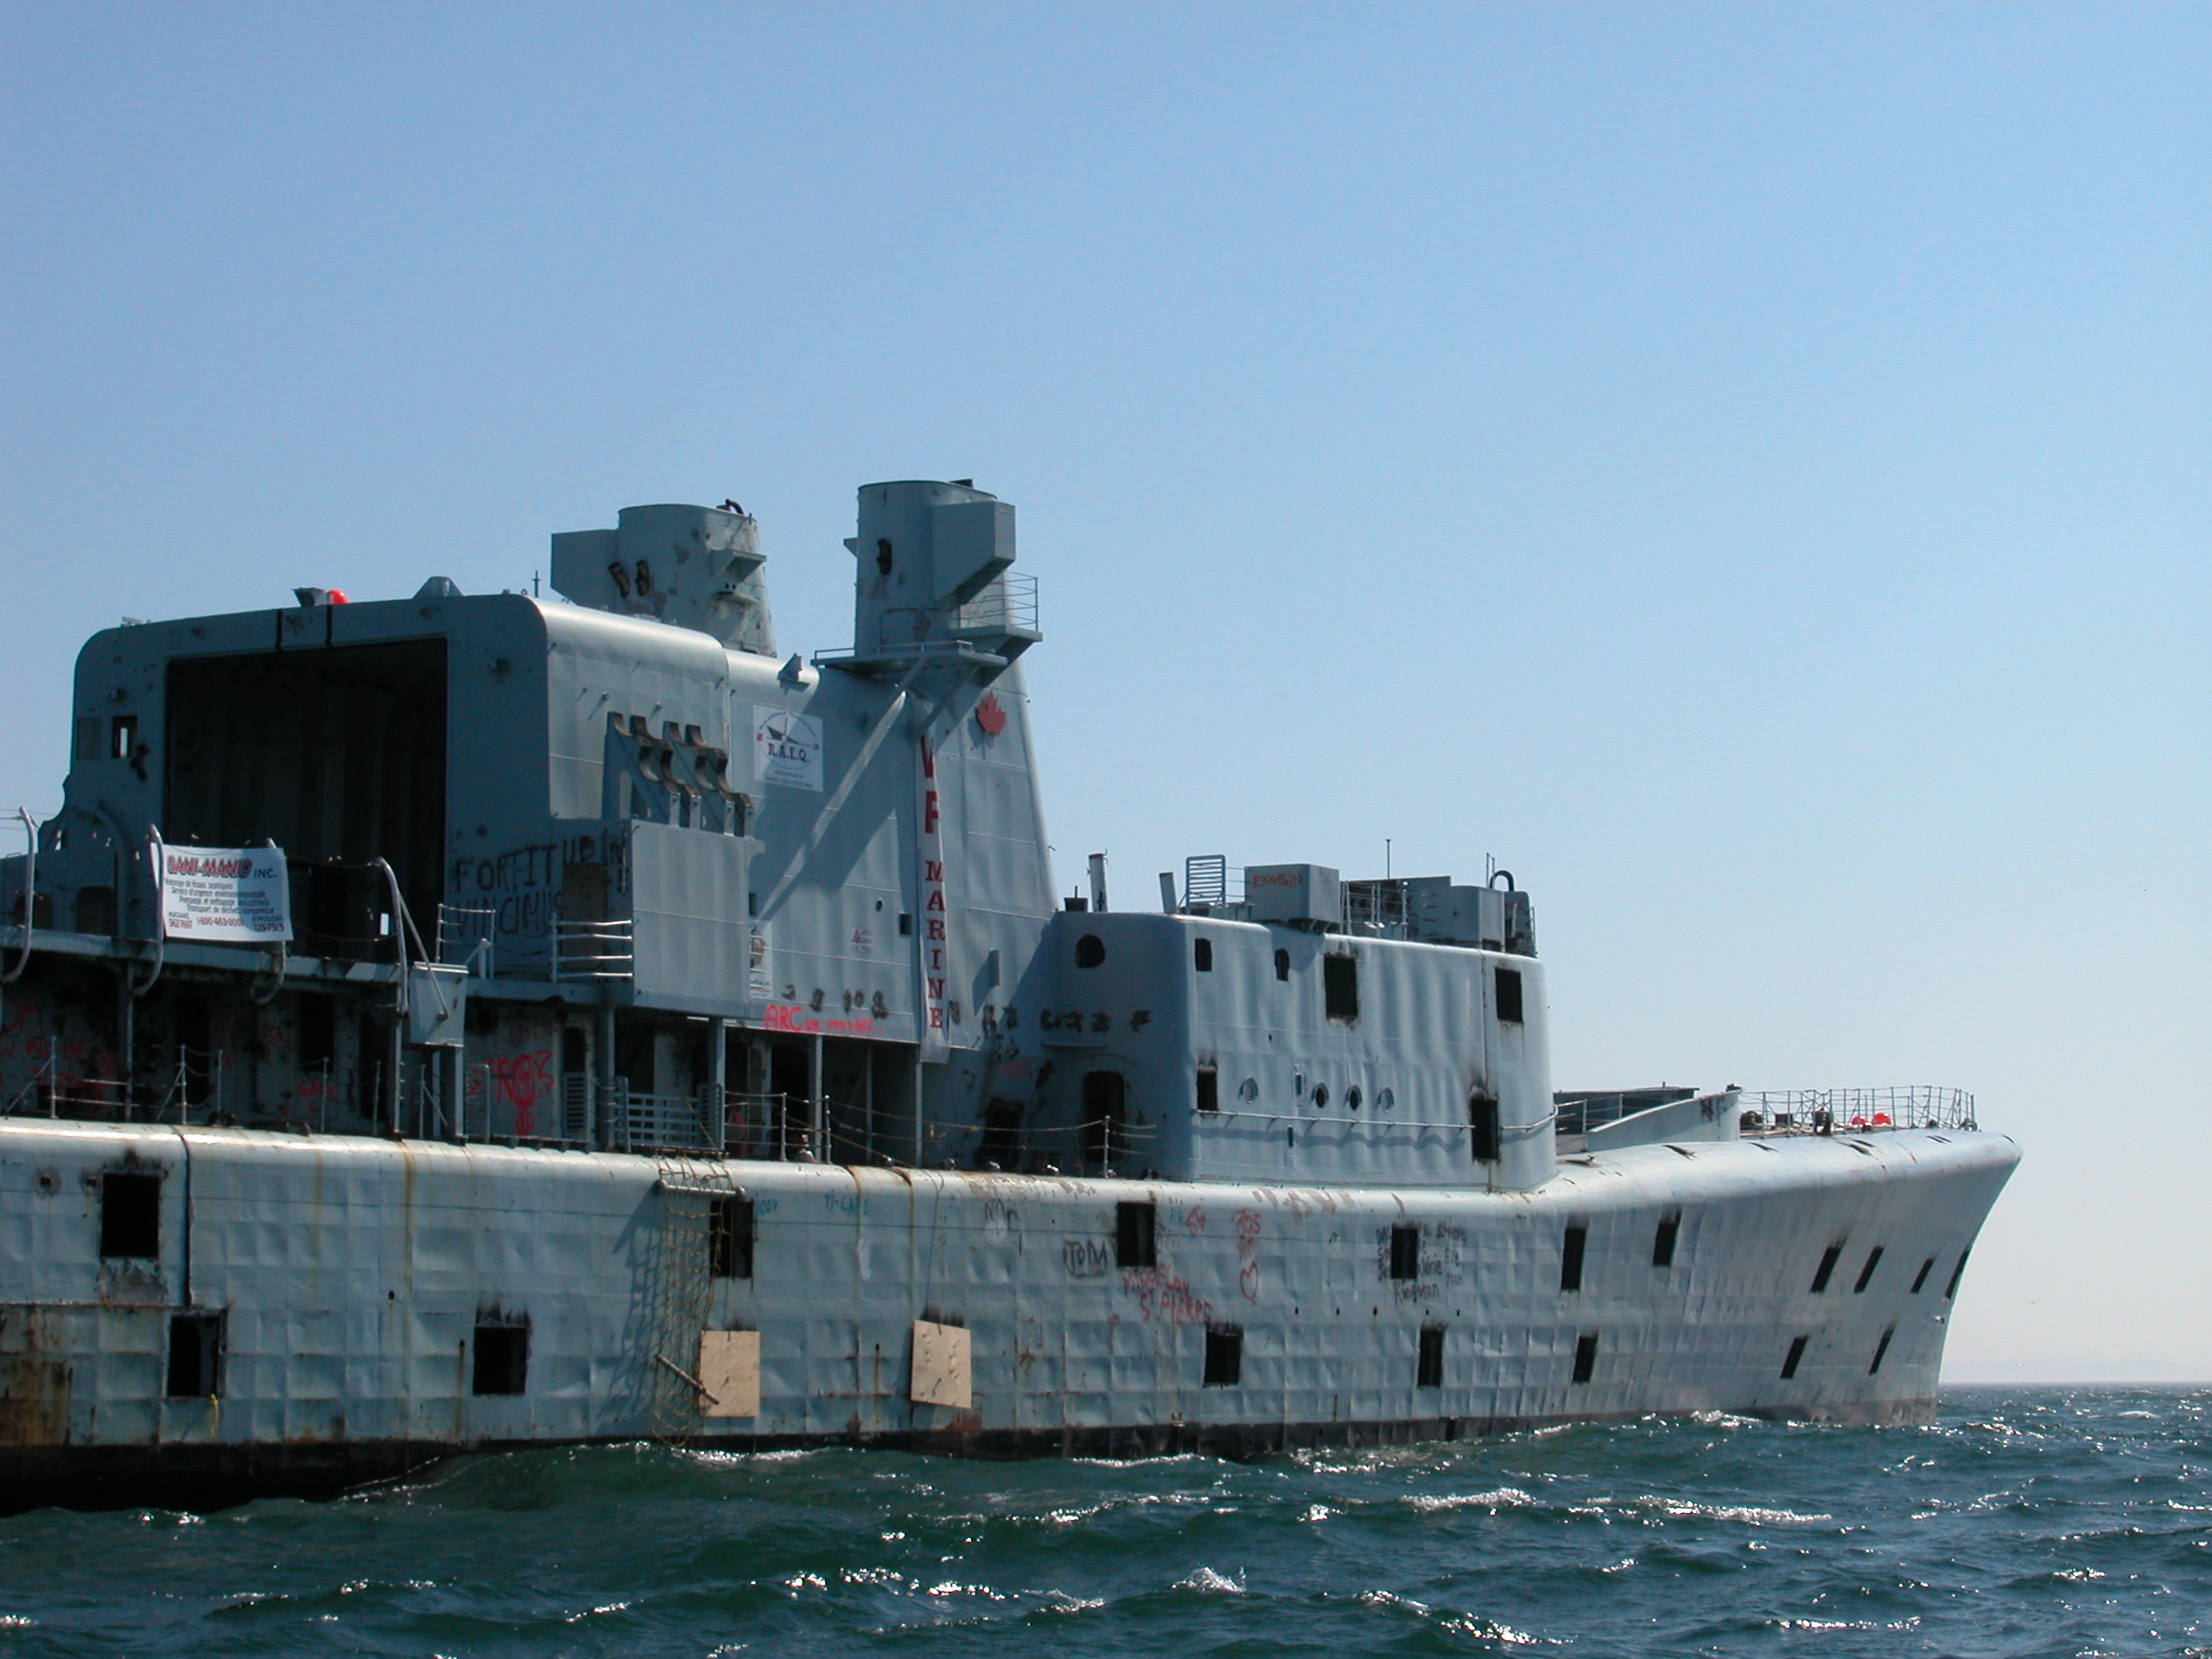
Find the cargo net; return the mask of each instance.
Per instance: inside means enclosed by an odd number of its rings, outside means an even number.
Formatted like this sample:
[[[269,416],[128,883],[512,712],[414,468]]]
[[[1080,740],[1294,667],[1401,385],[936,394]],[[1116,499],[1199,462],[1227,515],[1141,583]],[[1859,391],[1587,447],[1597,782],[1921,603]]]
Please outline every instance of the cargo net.
[[[1907,1128],[1977,1130],[1974,1096],[1964,1090],[1929,1085],[1880,1088],[1740,1092],[1738,1102],[1743,1132],[1768,1135],[1856,1133]]]

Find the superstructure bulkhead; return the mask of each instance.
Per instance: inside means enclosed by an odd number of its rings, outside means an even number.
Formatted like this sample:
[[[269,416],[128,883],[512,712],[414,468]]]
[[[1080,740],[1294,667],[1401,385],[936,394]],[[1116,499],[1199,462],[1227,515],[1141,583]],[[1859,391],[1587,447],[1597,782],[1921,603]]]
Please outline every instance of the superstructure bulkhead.
[[[553,537],[553,600],[426,582],[411,599],[357,603],[309,588],[283,608],[105,630],[79,657],[66,803],[0,873],[0,1507],[161,1502],[201,1509],[260,1492],[328,1491],[469,1447],[652,1437],[729,1448],[853,1441],[989,1453],[1267,1448],[1471,1433],[1562,1420],[1708,1408],[1846,1421],[1926,1417],[1968,1247],[2018,1154],[1953,1090],[1555,1093],[1530,902],[1502,872],[1482,886],[1192,857],[1141,910],[1109,908],[1103,860],[1081,896],[1055,897],[1020,657],[1039,639],[1035,583],[1014,569],[1014,508],[966,483],[894,482],[860,491],[854,646],[809,658],[777,647],[754,520],[734,505],[630,507],[613,528]]]

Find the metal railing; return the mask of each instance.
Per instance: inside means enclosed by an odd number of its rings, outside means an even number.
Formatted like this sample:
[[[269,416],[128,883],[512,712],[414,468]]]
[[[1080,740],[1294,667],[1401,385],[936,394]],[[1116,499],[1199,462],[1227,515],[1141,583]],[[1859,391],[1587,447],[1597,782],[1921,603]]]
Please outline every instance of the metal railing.
[[[1964,1090],[1929,1084],[1878,1088],[1740,1092],[1738,1105],[1745,1134],[1813,1134],[1859,1133],[1907,1128],[1939,1128],[1970,1131],[1978,1128],[1974,1096]]]
[[[1038,632],[1039,606],[1037,577],[1033,574],[1010,570],[987,584],[971,601],[954,609],[950,624],[955,633],[1001,632]]]
[[[439,904],[436,919],[436,959],[441,964],[467,966],[481,977],[493,976],[496,912],[491,908]]]
[[[553,976],[556,982],[614,981],[632,978],[634,961],[633,922],[626,919],[603,922],[557,922],[555,926]]]
[[[696,1096],[632,1091],[624,1079],[616,1078],[606,1092],[607,1135],[612,1149],[635,1152],[654,1150],[720,1152],[722,1147],[721,1128],[711,1089],[703,1089]]]

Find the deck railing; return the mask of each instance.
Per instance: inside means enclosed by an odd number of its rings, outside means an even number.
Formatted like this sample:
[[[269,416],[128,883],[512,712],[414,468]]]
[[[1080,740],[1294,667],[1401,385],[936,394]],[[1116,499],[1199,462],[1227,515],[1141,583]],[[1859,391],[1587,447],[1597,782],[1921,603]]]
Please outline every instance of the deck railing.
[[[1745,1132],[1760,1134],[1808,1134],[1856,1133],[1907,1128],[1940,1128],[1971,1131],[1978,1128],[1974,1096],[1964,1090],[1933,1085],[1910,1085],[1878,1088],[1739,1092],[1738,1108]]]

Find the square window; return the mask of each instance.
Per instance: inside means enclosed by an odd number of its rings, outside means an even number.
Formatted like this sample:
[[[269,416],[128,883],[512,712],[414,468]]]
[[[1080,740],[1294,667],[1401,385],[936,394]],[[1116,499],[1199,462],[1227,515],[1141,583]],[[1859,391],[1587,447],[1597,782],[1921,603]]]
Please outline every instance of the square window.
[[[526,1392],[529,1332],[527,1325],[478,1323],[474,1334],[472,1393],[480,1395],[519,1395]]]
[[[709,1217],[709,1246],[712,1275],[718,1278],[751,1279],[753,1275],[754,1207],[751,1200],[739,1194],[713,1198]]]
[[[109,1173],[101,1181],[99,1253],[103,1258],[154,1258],[159,1255],[160,1178],[150,1174]]]
[[[1392,1227],[1390,1233],[1389,1277],[1395,1281],[1414,1280],[1419,1277],[1420,1230],[1416,1224],[1398,1224]]]
[[[1147,1268],[1156,1265],[1157,1206],[1150,1202],[1122,1202],[1116,1205],[1116,1267],[1130,1268]]]
[[[1206,1332],[1203,1387],[1234,1387],[1240,1382],[1243,1332],[1238,1325],[1209,1326]]]
[[[224,1345],[224,1315],[219,1312],[192,1312],[175,1314],[170,1319],[166,1395],[178,1399],[202,1399],[219,1396],[222,1392],[221,1376]]]
[[[1501,1023],[1522,1023],[1524,1018],[1522,975],[1518,970],[1499,968],[1494,971],[1496,1016]]]
[[[1332,955],[1323,958],[1323,980],[1325,1017],[1333,1021],[1350,1022],[1358,1019],[1359,1005],[1357,958],[1350,955]]]
[[[1573,1381],[1575,1384],[1586,1384],[1592,1380],[1598,1348],[1598,1336],[1594,1333],[1586,1333],[1578,1338],[1573,1364]]]
[[[1422,1326],[1419,1334],[1416,1387],[1425,1389],[1441,1388],[1443,1382],[1443,1368],[1445,1327],[1440,1324]]]
[[[1586,1225],[1578,1224],[1567,1227],[1564,1235],[1560,1277],[1561,1292],[1579,1292],[1582,1287],[1583,1266],[1588,1231]]]

